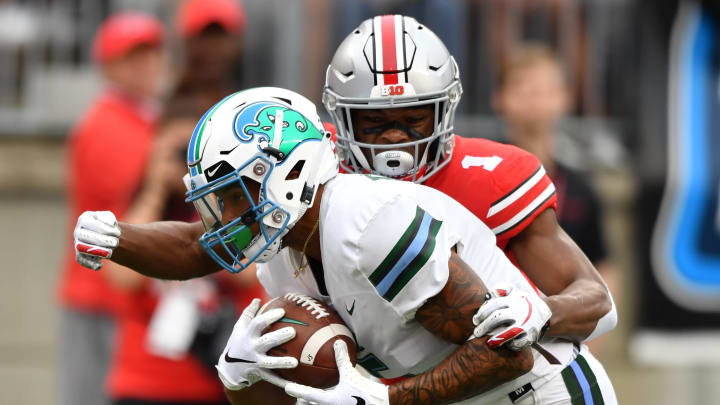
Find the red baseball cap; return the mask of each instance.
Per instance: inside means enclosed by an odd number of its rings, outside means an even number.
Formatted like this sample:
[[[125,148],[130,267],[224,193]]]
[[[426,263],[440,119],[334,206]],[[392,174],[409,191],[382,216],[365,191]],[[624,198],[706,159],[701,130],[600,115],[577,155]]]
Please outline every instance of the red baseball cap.
[[[146,14],[134,11],[117,13],[109,17],[102,23],[95,36],[92,50],[93,58],[97,63],[105,63],[123,56],[132,49],[142,44],[157,45],[162,44],[164,27],[158,19]]]
[[[181,4],[176,20],[176,26],[181,35],[186,38],[191,37],[196,35],[209,25],[213,23],[217,23],[230,33],[238,33],[244,30],[246,23],[246,16],[242,5],[236,0],[186,0]]]

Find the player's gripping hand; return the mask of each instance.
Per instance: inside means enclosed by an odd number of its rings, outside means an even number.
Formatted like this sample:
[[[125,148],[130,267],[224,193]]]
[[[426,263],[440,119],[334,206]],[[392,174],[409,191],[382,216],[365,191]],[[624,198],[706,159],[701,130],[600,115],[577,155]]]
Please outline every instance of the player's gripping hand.
[[[298,398],[298,404],[336,405],[355,405],[359,404],[372,405],[389,405],[389,395],[387,386],[367,378],[362,375],[353,367],[349,357],[346,343],[340,339],[334,342],[335,357],[340,376],[338,384],[330,389],[324,390],[294,383],[289,383],[285,386],[285,390],[288,395]]]
[[[509,285],[496,286],[490,293],[491,298],[484,303],[473,317],[473,322],[476,326],[473,335],[477,337],[493,334],[486,344],[492,347],[504,346],[516,351],[525,349],[540,339],[545,331],[552,313],[547,304],[535,293],[529,293]]]
[[[110,258],[114,248],[118,246],[121,231],[115,216],[111,211],[86,211],[79,216],[74,232],[74,243],[76,254],[76,261],[83,266],[95,270],[99,270],[102,266],[102,259]]]
[[[264,334],[260,334],[266,327],[284,316],[285,311],[279,308],[273,309],[259,315],[256,314],[260,308],[260,300],[256,298],[245,309],[236,323],[226,346],[220,357],[216,366],[220,380],[229,390],[239,390],[249,386],[262,379],[283,388],[289,382],[272,373],[268,369],[297,367],[299,361],[292,357],[280,357],[270,356],[266,354],[269,349],[293,339],[296,333],[294,327],[288,327]]]

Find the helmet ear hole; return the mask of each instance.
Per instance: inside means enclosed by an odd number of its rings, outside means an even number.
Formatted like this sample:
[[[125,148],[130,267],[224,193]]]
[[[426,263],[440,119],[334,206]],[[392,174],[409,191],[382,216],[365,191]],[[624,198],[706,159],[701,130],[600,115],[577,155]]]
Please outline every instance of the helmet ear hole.
[[[305,160],[299,160],[293,167],[287,175],[285,179],[286,181],[289,180],[294,180],[299,178],[302,172],[305,162]]]

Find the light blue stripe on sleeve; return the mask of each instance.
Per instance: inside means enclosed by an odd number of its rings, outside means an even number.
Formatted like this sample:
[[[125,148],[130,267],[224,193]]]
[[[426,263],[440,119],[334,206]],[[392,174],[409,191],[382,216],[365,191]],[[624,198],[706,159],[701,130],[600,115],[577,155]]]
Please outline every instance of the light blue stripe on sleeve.
[[[409,265],[412,260],[419,254],[428,238],[430,224],[433,218],[426,212],[425,212],[419,229],[413,241],[395,265],[382,280],[377,286],[376,288],[381,296],[385,294],[405,268]]]

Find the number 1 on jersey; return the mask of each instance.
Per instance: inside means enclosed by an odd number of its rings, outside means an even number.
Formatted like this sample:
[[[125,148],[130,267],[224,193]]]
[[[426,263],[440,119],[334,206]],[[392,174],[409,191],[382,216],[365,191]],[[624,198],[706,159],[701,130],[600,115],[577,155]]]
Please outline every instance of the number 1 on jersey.
[[[504,160],[500,157],[495,155],[491,157],[484,157],[468,156],[466,155],[463,159],[461,163],[463,169],[467,169],[473,166],[478,166],[488,171],[492,171]]]

